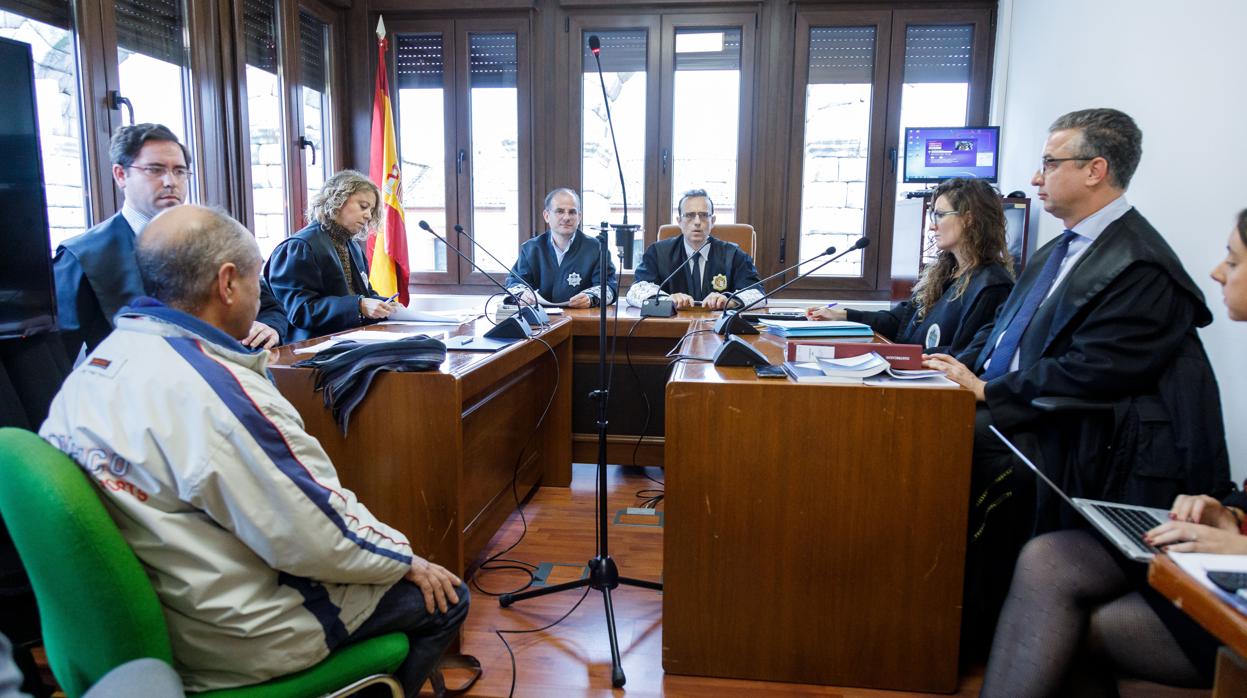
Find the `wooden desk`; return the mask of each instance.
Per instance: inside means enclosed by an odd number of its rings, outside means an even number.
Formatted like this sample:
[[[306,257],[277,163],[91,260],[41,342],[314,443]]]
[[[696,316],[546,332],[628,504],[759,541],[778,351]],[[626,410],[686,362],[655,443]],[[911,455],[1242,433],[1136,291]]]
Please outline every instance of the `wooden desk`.
[[[295,356],[292,350],[319,340],[284,346],[271,366],[277,386],[303,416],[307,431],[318,438],[334,462],[342,481],[382,520],[407,534],[416,552],[463,576],[476,566],[481,551],[515,507],[511,483],[517,459],[557,384],[553,403],[518,470],[517,491],[521,501],[540,484],[566,487],[570,482],[571,320],[556,319],[549,330],[537,335],[554,350],[537,341],[520,342],[494,354],[451,352],[438,371],[379,374],[350,421],[349,441],[343,437],[319,393],[314,393],[312,370],[290,366],[307,355]],[[455,328],[429,327],[429,331],[451,330],[452,334],[483,334],[490,326],[484,319]],[[411,332],[411,326],[390,329]]]
[[[638,465],[663,465],[665,410],[662,398],[671,369],[666,355],[688,331],[691,322],[716,316],[715,312],[698,309],[685,310],[670,318],[642,318],[638,309],[621,302],[617,317],[614,306],[608,308],[608,357],[612,338],[616,345],[614,360],[615,372],[608,415],[608,459],[610,463],[632,465],[634,448]],[[573,457],[576,462],[597,463],[597,408],[587,396],[598,387],[598,360],[600,308],[587,309],[570,309],[564,312],[572,320],[573,350],[572,425]],[[643,402],[647,397],[650,405],[648,425]],[[642,445],[636,448],[639,437]]]
[[[702,362],[677,363],[666,391],[666,523],[664,536],[663,667],[669,673],[926,691],[956,691],[965,539],[974,412],[974,396],[967,390],[796,384],[786,380],[758,380],[750,368],[717,368]],[[682,353],[710,357],[723,339],[710,331],[688,337]],[[773,362],[782,361],[783,342],[767,334],[747,339]]]
[[[1149,565],[1148,578],[1150,585],[1166,597],[1209,632],[1227,645],[1218,655],[1213,696],[1241,696],[1247,694],[1247,664],[1243,659],[1247,654],[1247,617],[1230,607],[1215,594],[1189,575],[1167,556],[1158,554]]]

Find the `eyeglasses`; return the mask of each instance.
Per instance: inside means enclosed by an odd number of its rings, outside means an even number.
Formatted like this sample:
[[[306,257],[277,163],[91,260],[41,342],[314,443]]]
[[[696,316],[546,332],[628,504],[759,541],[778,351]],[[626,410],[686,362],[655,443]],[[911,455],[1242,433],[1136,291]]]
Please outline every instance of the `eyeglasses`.
[[[1045,174],[1049,173],[1057,167],[1060,163],[1068,161],[1089,161],[1094,159],[1099,156],[1091,156],[1087,157],[1072,157],[1060,158],[1042,157],[1041,162],[1040,171]]]
[[[191,177],[193,173],[189,168],[183,167],[175,167],[171,169],[161,165],[132,165],[128,168],[142,171],[149,178],[160,180],[164,179],[166,175],[171,173],[175,181],[184,181]]]
[[[954,210],[944,211],[940,211],[933,209],[928,212],[928,218],[932,224],[939,224],[945,217],[952,215],[959,215],[959,212]]]
[[[712,214],[708,212],[700,211],[698,212],[687,212],[682,214],[682,219],[690,222],[694,220],[699,219],[704,221],[709,219]]]

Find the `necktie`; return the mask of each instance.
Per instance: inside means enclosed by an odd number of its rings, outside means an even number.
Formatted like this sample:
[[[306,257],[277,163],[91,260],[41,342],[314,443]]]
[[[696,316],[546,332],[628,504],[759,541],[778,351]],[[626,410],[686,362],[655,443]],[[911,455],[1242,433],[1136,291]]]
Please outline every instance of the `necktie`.
[[[989,381],[1008,373],[1014,355],[1019,347],[1021,339],[1042,301],[1046,297],[1056,278],[1061,264],[1067,253],[1070,243],[1078,235],[1067,229],[1048,258],[1017,312],[1006,329],[1002,338],[991,355],[991,364],[982,376],[983,380]]]
[[[706,294],[703,292],[702,273],[701,264],[703,259],[699,252],[694,257],[692,271],[693,282],[691,287],[694,300],[702,300]]]

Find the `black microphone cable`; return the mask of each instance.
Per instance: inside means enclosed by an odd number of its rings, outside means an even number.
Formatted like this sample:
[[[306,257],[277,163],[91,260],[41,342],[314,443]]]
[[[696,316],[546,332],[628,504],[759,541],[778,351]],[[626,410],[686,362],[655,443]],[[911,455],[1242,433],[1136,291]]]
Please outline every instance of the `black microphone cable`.
[[[487,558],[479,566],[471,581],[472,585],[481,593],[487,596],[499,596],[505,593],[518,593],[530,587],[535,579],[534,574],[537,566],[527,562],[503,557],[520,544],[526,536],[528,530],[524,507],[518,495],[518,473],[530,445],[543,424],[558,393],[559,383],[559,363],[557,355],[550,344],[540,337],[533,336],[534,340],[542,343],[546,347],[554,361],[555,369],[555,379],[554,386],[546,405],[524,443],[514,463],[510,485],[516,510],[520,516],[522,528],[520,536],[510,545]],[[528,582],[514,590],[499,592],[489,591],[482,587],[478,578],[481,571],[508,570],[524,572],[528,577]],[[492,564],[497,562],[508,563],[502,565]]]

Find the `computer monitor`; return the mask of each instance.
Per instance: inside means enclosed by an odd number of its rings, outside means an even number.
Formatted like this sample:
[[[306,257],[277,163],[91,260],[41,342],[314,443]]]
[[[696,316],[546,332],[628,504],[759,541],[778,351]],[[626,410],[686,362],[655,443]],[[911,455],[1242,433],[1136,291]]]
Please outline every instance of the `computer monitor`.
[[[981,127],[921,127],[905,129],[905,142],[903,182],[908,183],[936,183],[955,177],[978,178],[994,183],[998,180],[999,152],[999,126]]]
[[[50,253],[49,225],[40,152],[31,48],[28,44],[0,38],[0,107],[0,194],[0,227],[4,260],[0,267],[0,339],[30,336],[56,329],[56,303]]]

